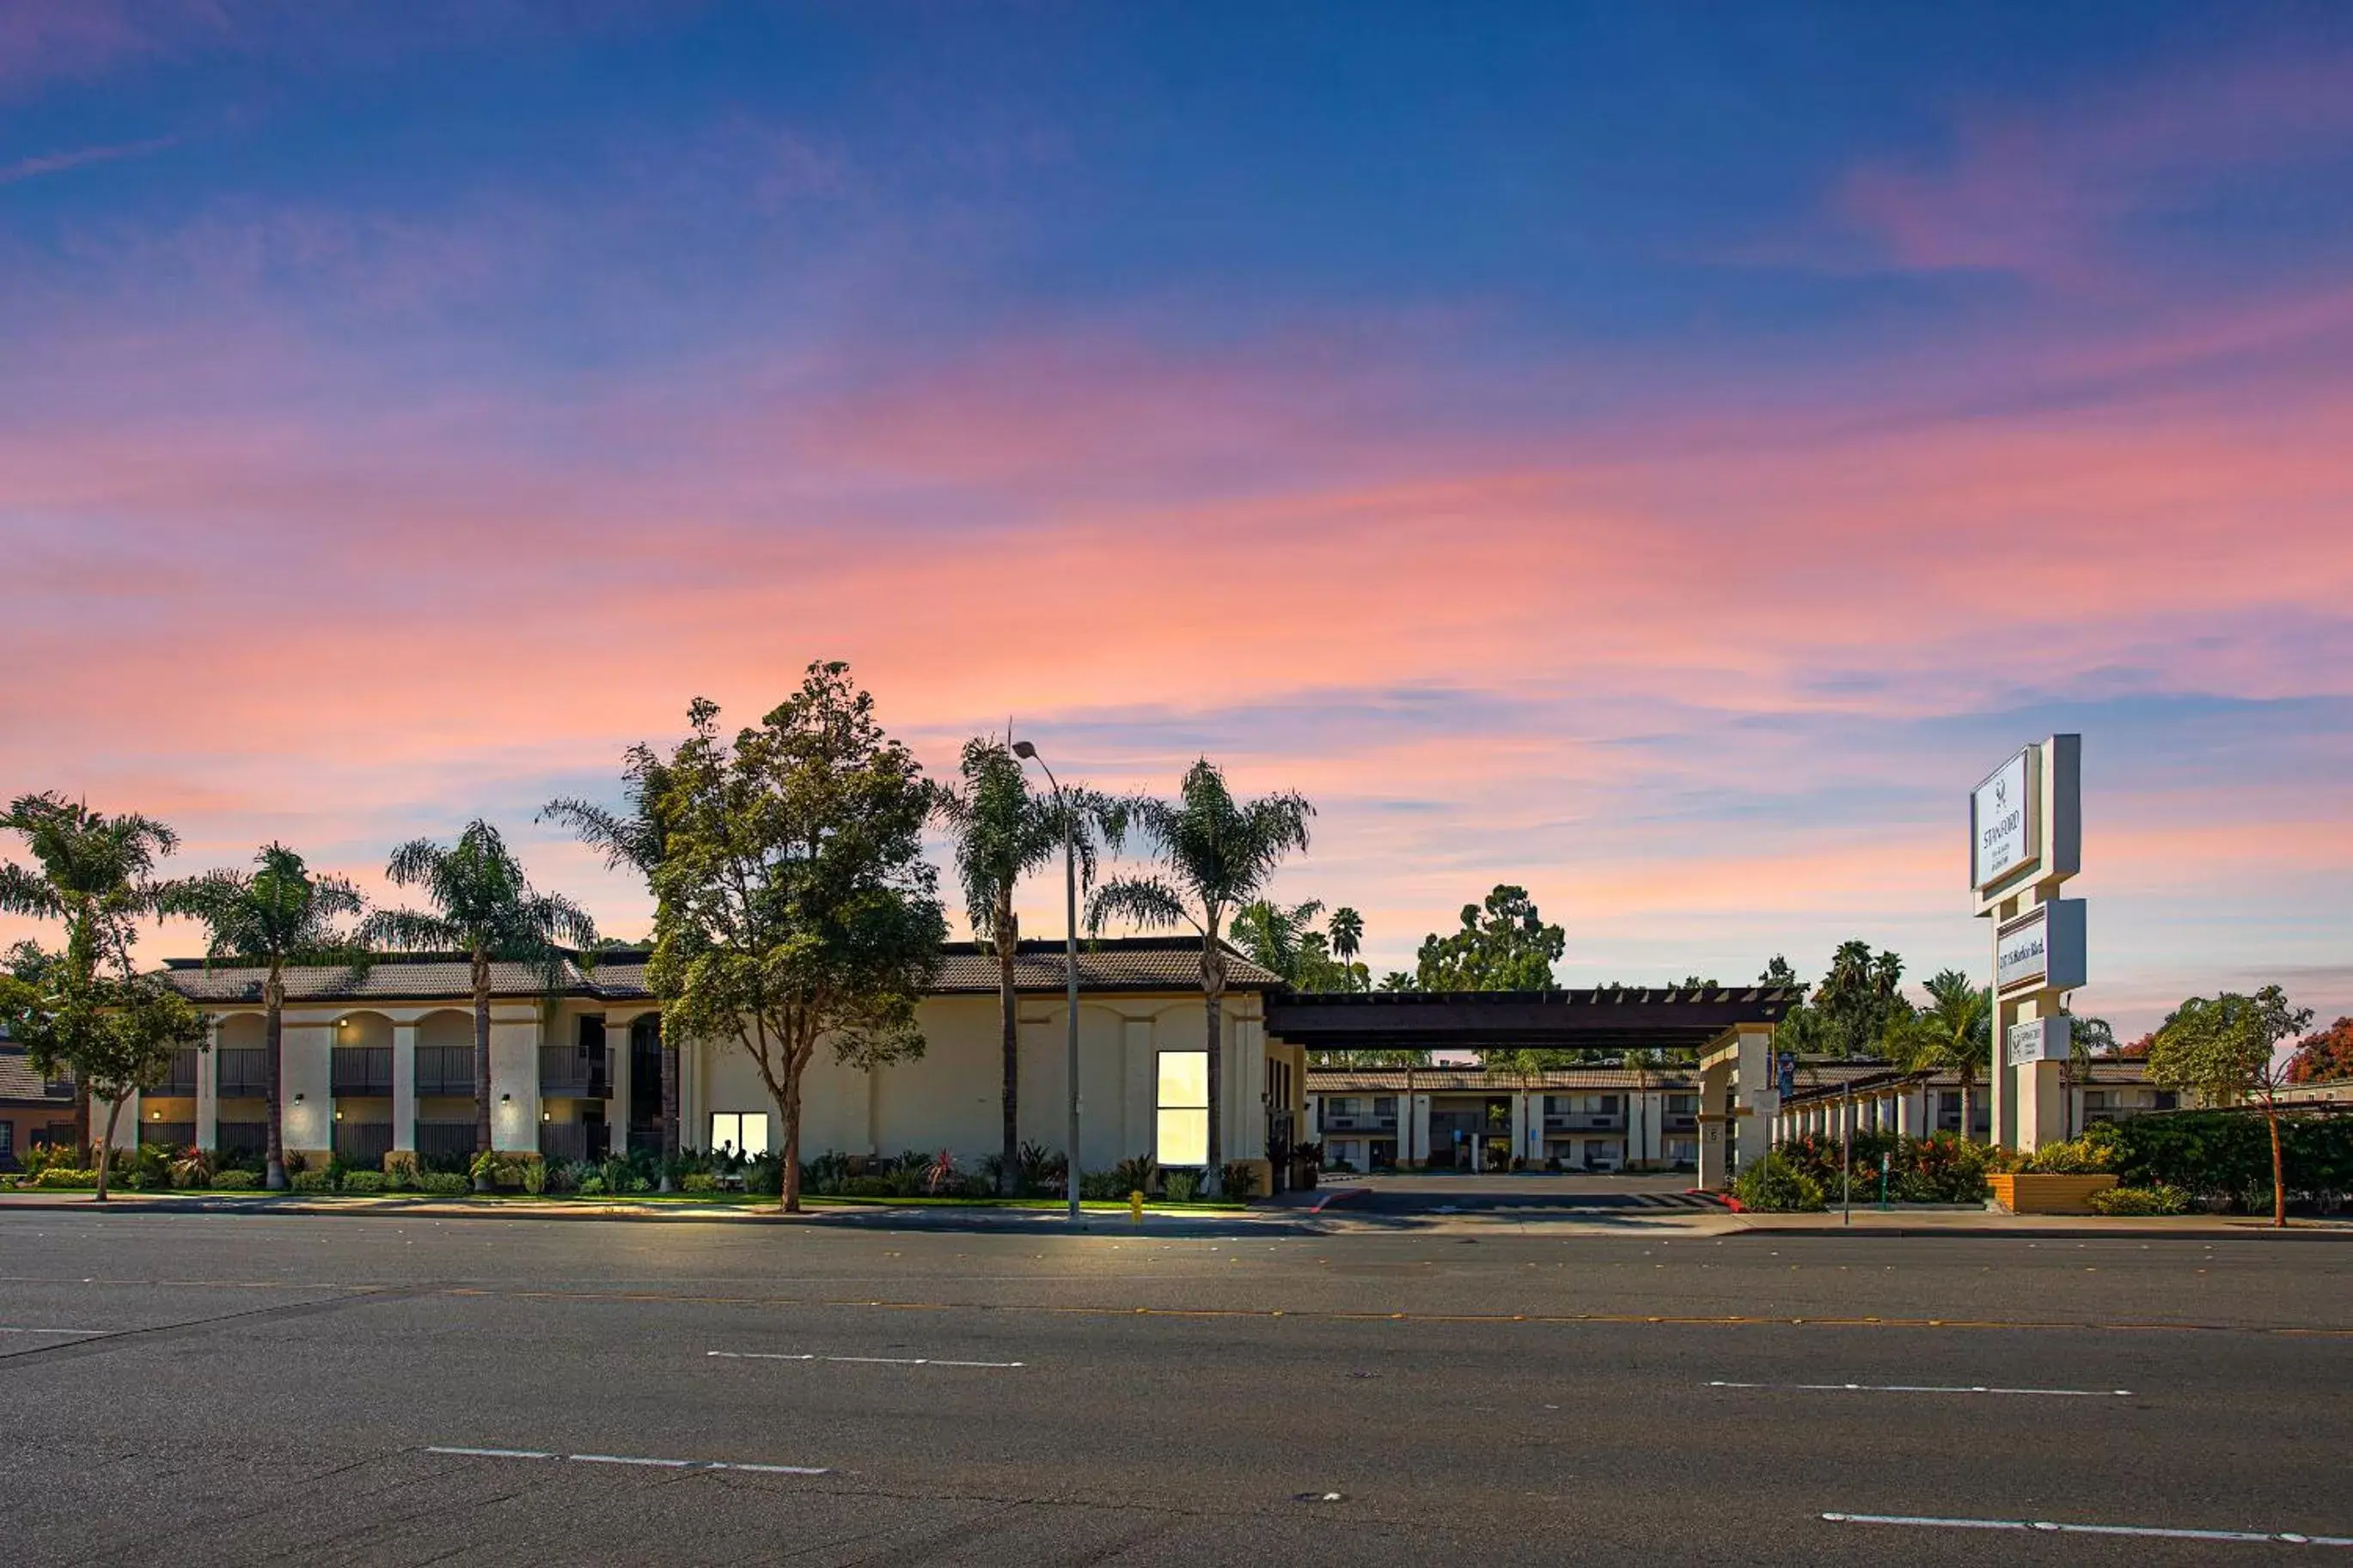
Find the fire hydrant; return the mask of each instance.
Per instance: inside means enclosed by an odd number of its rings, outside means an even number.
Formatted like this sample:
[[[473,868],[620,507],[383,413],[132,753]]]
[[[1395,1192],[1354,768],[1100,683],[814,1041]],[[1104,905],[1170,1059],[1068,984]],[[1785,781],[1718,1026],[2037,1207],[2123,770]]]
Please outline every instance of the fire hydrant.
[[[1140,1190],[1132,1190],[1129,1200],[1131,1223],[1140,1225],[1144,1215],[1145,1194]]]

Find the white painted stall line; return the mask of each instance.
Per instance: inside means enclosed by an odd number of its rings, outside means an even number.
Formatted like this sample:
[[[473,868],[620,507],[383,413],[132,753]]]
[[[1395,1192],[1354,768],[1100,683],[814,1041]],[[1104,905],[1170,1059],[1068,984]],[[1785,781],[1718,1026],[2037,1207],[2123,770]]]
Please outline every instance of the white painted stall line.
[[[442,1446],[428,1446],[421,1451],[438,1456],[523,1460],[549,1460],[701,1471],[725,1471],[797,1476],[823,1476],[831,1472],[825,1468],[746,1462],[587,1454],[563,1454],[547,1451]]]
[[[1897,1394],[2012,1395],[2073,1397],[2131,1397],[2134,1392],[2128,1389],[2090,1390],[1975,1385],[1873,1385],[1855,1384],[1774,1384],[1736,1382],[1715,1380],[1705,1386],[1740,1390],[1824,1392],[1867,1392]]]
[[[1016,1369],[1024,1367],[1026,1363],[934,1358],[820,1355],[811,1353],[749,1352],[712,1350],[705,1352],[709,1358],[764,1360],[790,1362],[944,1367],[975,1369]]]
[[[61,1336],[71,1337],[104,1337],[119,1331],[72,1328],[61,1328],[0,1326],[0,1333]]]
[[[2223,1542],[2259,1543],[2353,1548],[2353,1536],[2306,1535],[2299,1532],[2201,1530],[2169,1527],[2081,1523],[2045,1521],[1893,1516],[1826,1512],[1820,1517],[1831,1523],[2055,1534],[2074,1534]]]

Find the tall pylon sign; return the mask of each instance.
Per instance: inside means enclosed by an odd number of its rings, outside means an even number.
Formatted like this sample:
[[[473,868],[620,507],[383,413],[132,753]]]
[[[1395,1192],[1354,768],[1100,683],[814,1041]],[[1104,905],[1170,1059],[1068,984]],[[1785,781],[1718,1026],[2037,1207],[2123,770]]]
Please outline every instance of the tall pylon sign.
[[[1991,921],[1994,1008],[1990,1069],[1991,1133],[1996,1143],[2029,1151],[2063,1136],[2070,1022],[2063,1009],[2066,994],[2086,984],[2086,926],[2084,900],[2060,897],[2063,885],[2081,868],[2080,735],[2061,734],[2021,748],[1979,783],[1970,795],[1970,879],[1978,916]]]

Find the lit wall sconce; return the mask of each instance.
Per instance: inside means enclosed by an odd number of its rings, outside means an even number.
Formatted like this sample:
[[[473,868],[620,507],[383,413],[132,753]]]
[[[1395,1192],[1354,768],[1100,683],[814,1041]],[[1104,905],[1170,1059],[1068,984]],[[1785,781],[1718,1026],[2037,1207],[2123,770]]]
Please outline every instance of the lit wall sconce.
[[[160,1110],[151,1110],[151,1121],[160,1121],[162,1118],[162,1113]]]
[[[512,1097],[511,1093],[501,1093],[501,1104],[507,1104],[512,1102]]]
[[[298,1091],[292,1096],[292,1103],[299,1106],[304,1103],[304,1094]]]
[[[339,1122],[344,1119],[344,1113],[340,1108],[334,1111],[333,1120]]]
[[[542,1119],[543,1122],[550,1122],[552,1120],[551,1114],[543,1110]]]

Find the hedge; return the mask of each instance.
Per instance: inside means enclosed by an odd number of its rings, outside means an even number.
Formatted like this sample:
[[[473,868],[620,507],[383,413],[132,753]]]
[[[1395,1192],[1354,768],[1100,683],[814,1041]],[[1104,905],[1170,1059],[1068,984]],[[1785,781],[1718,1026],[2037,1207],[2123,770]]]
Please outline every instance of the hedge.
[[[2111,1124],[2120,1184],[2135,1187],[2173,1185],[2201,1200],[2223,1200],[2247,1211],[2268,1211],[2272,1197],[2271,1152],[2265,1118],[2256,1110],[2179,1111],[2135,1117]],[[2284,1173],[2290,1202],[2327,1207],[2353,1190],[2353,1116],[2283,1115],[2280,1121]]]

